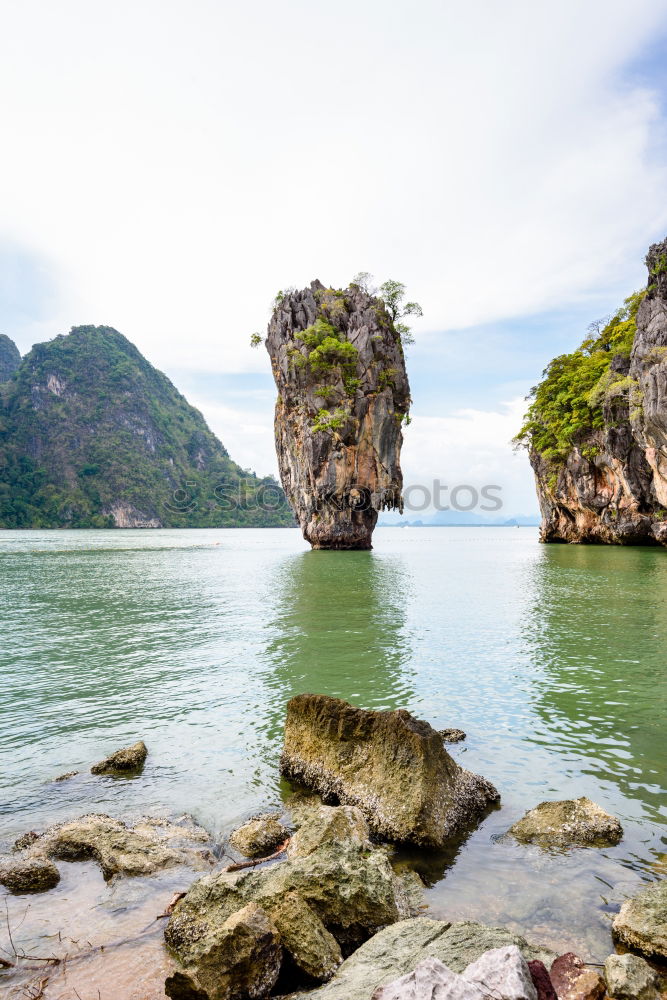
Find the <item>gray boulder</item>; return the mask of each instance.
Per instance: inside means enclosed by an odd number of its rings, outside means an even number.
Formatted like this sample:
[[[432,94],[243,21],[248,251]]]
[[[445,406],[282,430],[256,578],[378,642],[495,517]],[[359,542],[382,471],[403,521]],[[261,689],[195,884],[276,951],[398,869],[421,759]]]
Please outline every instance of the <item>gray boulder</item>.
[[[628,953],[623,955],[611,954],[604,963],[604,978],[609,996],[617,1000],[657,1000],[658,994],[659,978],[655,970],[641,957]]]
[[[282,949],[277,928],[263,909],[251,903],[234,914],[218,927],[209,927],[208,932],[198,940],[191,968],[177,971],[165,980],[165,994],[173,1000],[258,1000],[267,996],[277,981],[282,959]]]
[[[0,884],[14,894],[41,893],[54,888],[60,880],[60,873],[54,863],[45,858],[17,857],[0,858]]]
[[[96,775],[119,774],[136,771],[143,767],[148,753],[147,747],[143,741],[139,741],[128,747],[117,750],[109,756],[91,767],[91,773]]]
[[[406,711],[366,711],[329,696],[304,694],[288,702],[281,770],[285,777],[317,792],[324,800],[357,806],[361,810],[374,834],[392,841],[411,842],[423,847],[440,848],[480,818],[491,803],[498,801],[499,793],[487,780],[460,767],[444,749],[442,737],[427,723],[419,720]]]
[[[535,843],[542,847],[603,846],[616,844],[622,839],[623,831],[620,822],[587,797],[582,797],[575,800],[545,801],[529,811],[524,817],[512,826],[508,832],[522,843]]]
[[[452,972],[460,974],[487,951],[515,944],[525,960],[537,959],[550,966],[555,954],[543,946],[529,944],[525,939],[502,928],[495,928],[471,922],[448,923],[423,917],[418,917],[401,921],[378,932],[345,960],[329,983],[303,996],[313,1000],[368,1000],[378,988],[392,983],[399,977],[409,974],[422,962],[428,959],[437,959]]]
[[[613,922],[613,931],[614,937],[628,947],[641,952],[648,956],[667,958],[667,878],[650,884],[635,897],[624,902]]]
[[[230,844],[241,854],[249,858],[264,857],[270,854],[289,837],[289,831],[278,819],[277,814],[267,814],[253,818],[234,831],[230,836]]]
[[[528,966],[516,944],[488,951],[459,974],[453,972],[437,958],[429,958],[420,962],[413,972],[377,989],[373,994],[372,1000],[480,1000],[484,997],[495,1000],[537,1000],[537,992],[533,984]]]

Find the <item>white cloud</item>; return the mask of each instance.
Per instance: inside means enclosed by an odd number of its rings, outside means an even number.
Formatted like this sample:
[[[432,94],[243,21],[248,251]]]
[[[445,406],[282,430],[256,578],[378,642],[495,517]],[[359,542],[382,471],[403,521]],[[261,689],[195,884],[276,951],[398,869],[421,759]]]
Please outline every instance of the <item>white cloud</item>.
[[[360,268],[403,279],[425,309],[424,330],[461,326],[541,310],[635,278],[645,243],[667,227],[665,162],[654,145],[662,127],[656,94],[624,77],[623,69],[663,27],[667,15],[662,0],[567,0],[555,5],[523,0],[407,4],[344,0],[332,7],[297,1],[245,5],[217,0],[121,0],[105,5],[84,0],[25,0],[6,9],[0,46],[0,84],[6,97],[0,113],[3,140],[4,237],[32,248],[62,272],[61,301],[48,330],[52,336],[81,321],[116,325],[158,365],[228,370],[266,369],[266,358],[247,348],[249,334],[266,322],[270,298],[281,285],[303,284],[315,276],[339,285]]]
[[[446,417],[416,416],[405,430],[402,463],[406,488],[413,484],[424,486],[433,494],[432,483],[437,480],[451,491],[455,486],[470,485],[479,491],[485,485],[500,485],[504,511],[510,514],[535,512],[537,508],[533,475],[524,453],[515,453],[510,442],[521,425],[526,406],[525,399],[519,398],[501,405],[499,410],[461,409]],[[463,503],[469,502],[467,494],[463,493]],[[417,492],[414,499],[420,503],[421,495]]]

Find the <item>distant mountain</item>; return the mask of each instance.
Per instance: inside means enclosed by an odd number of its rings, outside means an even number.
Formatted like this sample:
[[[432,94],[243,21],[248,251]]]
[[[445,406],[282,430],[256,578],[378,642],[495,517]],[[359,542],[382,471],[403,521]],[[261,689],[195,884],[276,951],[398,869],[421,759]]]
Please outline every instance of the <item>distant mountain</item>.
[[[21,360],[21,356],[19,351],[14,342],[6,335],[0,333],[0,384],[8,381],[19,367]]]
[[[0,528],[281,526],[295,523],[281,487],[270,477],[261,479],[239,467],[208,427],[202,415],[186,401],[165,375],[155,369],[123,335],[109,327],[81,326],[49,342],[36,345],[22,360],[9,338],[0,340],[0,373],[5,373],[0,390]]]
[[[440,511],[434,514],[421,514],[418,519],[411,519],[408,513],[401,515],[383,515],[378,526],[411,526],[415,527],[446,526],[506,526],[510,527],[519,526],[537,526],[541,523],[539,515],[490,516],[466,511]]]

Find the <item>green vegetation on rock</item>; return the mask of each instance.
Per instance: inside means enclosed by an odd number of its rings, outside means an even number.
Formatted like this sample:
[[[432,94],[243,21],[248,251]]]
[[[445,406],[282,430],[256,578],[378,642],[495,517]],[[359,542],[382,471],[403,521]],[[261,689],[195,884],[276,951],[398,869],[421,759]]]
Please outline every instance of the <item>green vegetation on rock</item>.
[[[641,405],[634,379],[612,369],[612,359],[618,355],[629,358],[635,337],[637,311],[646,293],[641,290],[627,298],[623,306],[604,324],[593,325],[588,336],[575,352],[556,357],[545,369],[543,381],[531,390],[531,402],[523,426],[515,439],[516,443],[530,448],[557,466],[564,462],[572,447],[587,434],[603,426],[603,404],[615,398],[628,398],[633,406]]]
[[[21,360],[21,356],[19,351],[14,342],[4,334],[0,334],[0,383],[4,383],[10,379],[19,367]]]
[[[36,345],[23,360],[9,383],[3,386],[0,401],[0,528],[27,528],[143,526],[194,527],[288,525],[294,522],[282,491],[272,477],[262,479],[240,468],[208,427],[202,415],[187,402],[165,375],[155,369],[125,337],[110,327],[81,326],[49,342]]]

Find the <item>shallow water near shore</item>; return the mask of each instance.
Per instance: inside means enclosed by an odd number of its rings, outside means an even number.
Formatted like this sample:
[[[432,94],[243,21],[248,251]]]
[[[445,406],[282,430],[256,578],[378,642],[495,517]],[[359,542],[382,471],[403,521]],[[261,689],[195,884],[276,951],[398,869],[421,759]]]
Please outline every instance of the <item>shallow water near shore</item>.
[[[503,801],[466,840],[442,856],[397,851],[397,862],[415,865],[428,884],[430,915],[505,925],[561,950],[572,948],[593,961],[603,961],[611,949],[610,922],[624,897],[666,870],[667,754],[665,747],[667,616],[667,554],[663,549],[539,546],[535,528],[377,529],[373,553],[309,552],[296,530],[100,531],[0,532],[0,580],[3,620],[0,660],[3,682],[0,735],[0,849],[27,830],[95,810],[118,816],[188,812],[220,838],[251,813],[280,803],[287,793],[277,774],[285,702],[300,691],[327,692],[368,708],[407,708],[436,727],[462,727],[469,738],[448,748],[458,762],[495,782]],[[160,911],[181,876],[170,872],[123,890],[105,885],[90,865],[69,865],[60,887],[46,896],[7,900],[12,917],[20,917],[30,902],[20,941],[44,948],[57,932],[79,934],[82,913],[95,944],[124,936]],[[551,854],[502,839],[511,823],[544,798],[567,798],[586,794],[620,819],[626,835],[618,847]],[[103,969],[98,959],[80,996],[157,998],[164,974],[159,933],[114,959],[114,988],[105,994]],[[89,766],[109,751],[143,737],[151,751],[142,775],[129,779],[92,777]],[[133,964],[160,970],[138,984]],[[83,773],[59,784],[51,779],[73,769]]]

